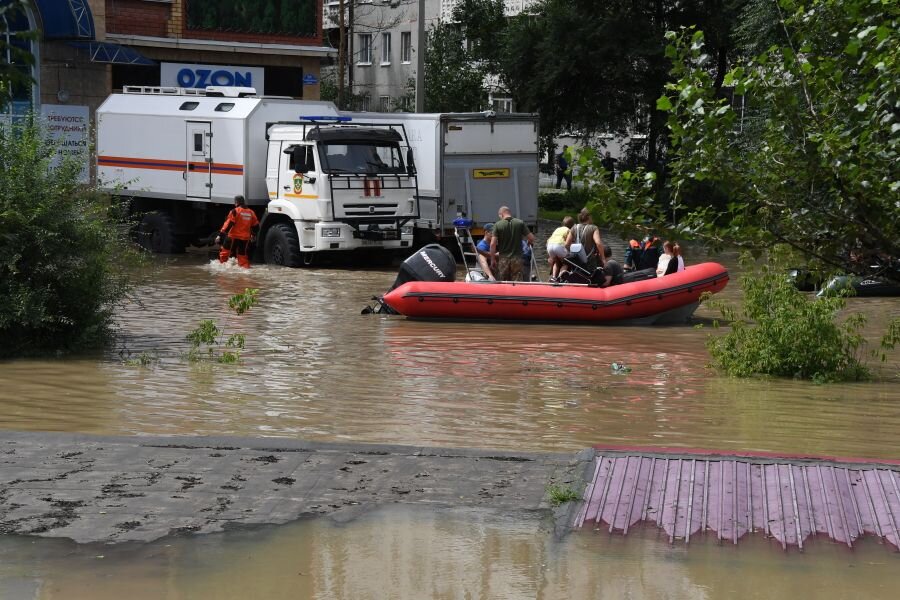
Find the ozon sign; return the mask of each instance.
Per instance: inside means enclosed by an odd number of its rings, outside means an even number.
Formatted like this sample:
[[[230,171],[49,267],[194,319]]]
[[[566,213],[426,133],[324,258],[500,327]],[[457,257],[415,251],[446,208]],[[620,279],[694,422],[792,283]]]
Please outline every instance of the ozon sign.
[[[160,85],[202,89],[208,86],[227,86],[250,87],[256,88],[258,92],[262,93],[264,89],[264,69],[260,67],[185,64],[181,63],[165,63],[161,64]]]

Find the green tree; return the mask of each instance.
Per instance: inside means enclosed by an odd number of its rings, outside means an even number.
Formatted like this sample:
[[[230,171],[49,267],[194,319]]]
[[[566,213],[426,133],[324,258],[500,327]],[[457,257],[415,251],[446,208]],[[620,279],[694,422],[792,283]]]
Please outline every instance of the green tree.
[[[501,65],[503,80],[522,109],[541,113],[542,134],[550,136],[571,129],[588,135],[595,132],[646,133],[647,141],[642,152],[649,166],[655,169],[664,157],[668,144],[664,113],[657,110],[656,102],[669,78],[669,60],[665,55],[665,31],[683,25],[701,24],[715,34],[715,62],[723,67],[732,59],[734,43],[730,34],[733,22],[746,0],[688,0],[681,2],[668,2],[664,0],[544,0],[527,13],[512,19],[505,32]]]
[[[721,208],[691,210],[682,221],[686,230],[713,240],[760,248],[775,242],[787,244],[826,265],[854,272],[866,272],[875,256],[900,257],[900,172],[896,169],[900,139],[900,33],[897,28],[900,9],[896,3],[864,0],[817,0],[804,7],[790,0],[781,0],[789,44],[773,48],[730,72],[725,80],[760,116],[752,138],[742,134],[739,114],[726,102],[710,96],[703,84],[709,79],[703,67],[703,34],[672,36],[676,79],[660,102],[670,113],[669,122],[678,151],[673,167],[673,185],[676,195],[695,181],[707,181],[729,190],[729,204]],[[890,270],[887,275],[900,278],[898,273]]]
[[[459,28],[439,21],[429,32],[427,41],[425,57],[425,111],[430,112],[460,112],[480,110],[484,102],[483,83],[485,73],[483,69],[476,65],[474,59],[464,46],[464,37]]]
[[[507,21],[503,0],[460,0],[453,9],[452,20],[461,26],[461,31],[464,36],[471,58],[480,63],[488,72],[499,73],[501,66],[500,59],[504,46]]]
[[[623,227],[644,221],[679,236],[699,239],[713,246],[729,245],[758,250],[783,242],[820,267],[871,275],[875,257],[900,257],[900,179],[897,168],[900,121],[900,34],[898,30],[898,4],[879,0],[816,0],[802,7],[791,0],[781,0],[786,43],[740,63],[723,78],[737,100],[733,102],[715,95],[712,70],[703,32],[690,30],[670,34],[669,56],[673,59],[673,81],[656,105],[666,112],[675,150],[669,169],[667,206],[652,202],[657,174],[650,172],[627,173],[613,187],[603,184],[590,154],[581,158],[598,197],[597,218],[612,219]],[[898,270],[887,270],[881,276],[900,280]],[[711,202],[705,192],[712,190],[723,201]]]
[[[49,166],[56,150],[34,122],[15,126],[0,126],[0,299],[0,336],[3,340],[0,357],[87,349],[102,344],[111,332],[114,309],[129,290],[128,266],[135,255],[107,197],[78,183],[81,165],[73,160],[65,160],[55,170]]]

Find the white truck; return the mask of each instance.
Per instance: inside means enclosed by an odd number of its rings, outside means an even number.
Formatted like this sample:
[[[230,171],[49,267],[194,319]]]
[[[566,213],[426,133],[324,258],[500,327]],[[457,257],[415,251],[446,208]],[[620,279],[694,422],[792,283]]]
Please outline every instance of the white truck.
[[[483,224],[496,221],[499,206],[509,206],[514,214],[534,229],[537,223],[539,171],[539,125],[537,115],[525,113],[496,113],[489,111],[477,113],[344,113],[356,120],[375,123],[402,123],[414,152],[418,175],[420,215],[416,222],[417,244],[453,237],[453,221],[460,215],[474,221],[473,234],[481,234]]]
[[[189,244],[203,245],[222,224],[235,196],[242,194],[261,219],[259,242],[265,262],[293,267],[311,263],[318,253],[361,249],[412,250],[414,224],[420,219],[416,169],[402,123],[385,121],[365,125],[340,115],[332,103],[257,96],[252,88],[209,88],[200,91],[162,87],[126,87],[121,94],[112,94],[97,110],[97,175],[100,185],[129,202],[141,243],[155,252],[178,253]]]

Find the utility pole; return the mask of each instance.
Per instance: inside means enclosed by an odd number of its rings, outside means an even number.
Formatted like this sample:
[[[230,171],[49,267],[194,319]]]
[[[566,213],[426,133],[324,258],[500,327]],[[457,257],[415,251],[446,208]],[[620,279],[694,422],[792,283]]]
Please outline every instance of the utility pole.
[[[425,113],[425,17],[425,0],[418,0],[417,35],[417,62],[416,85],[416,113]]]
[[[337,103],[339,109],[344,109],[345,81],[346,45],[345,18],[345,0],[340,0],[339,5],[339,33],[338,74],[339,74]]]

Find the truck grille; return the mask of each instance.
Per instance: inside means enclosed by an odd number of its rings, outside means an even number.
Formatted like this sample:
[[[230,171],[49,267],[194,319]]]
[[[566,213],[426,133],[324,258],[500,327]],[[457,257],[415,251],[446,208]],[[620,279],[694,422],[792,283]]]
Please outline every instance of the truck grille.
[[[376,204],[374,203],[346,203],[343,205],[345,215],[349,217],[364,217],[393,216],[397,215],[398,209],[398,204],[394,202]]]

